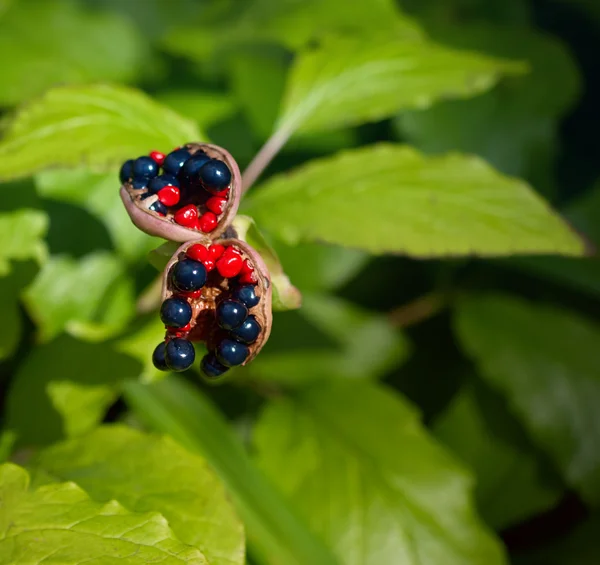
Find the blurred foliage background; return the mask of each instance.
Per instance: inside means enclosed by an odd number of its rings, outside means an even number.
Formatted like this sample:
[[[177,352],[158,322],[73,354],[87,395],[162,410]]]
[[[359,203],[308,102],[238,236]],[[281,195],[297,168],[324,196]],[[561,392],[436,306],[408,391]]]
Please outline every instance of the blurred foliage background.
[[[0,0],[1,117],[0,198],[0,390],[2,403],[0,465],[0,563],[74,563],[93,557],[98,563],[323,564],[380,565],[590,565],[600,563],[600,325],[600,267],[594,247],[600,243],[600,60],[600,4],[591,0],[70,0]],[[116,171],[124,159],[202,139],[227,147],[244,170],[266,143],[268,162],[242,205],[280,257],[271,263],[282,297],[292,283],[303,293],[303,307],[275,313],[270,343],[251,365],[216,383],[204,382],[196,371],[166,376],[152,368],[151,352],[162,337],[155,296],[157,272],[147,255],[162,242],[136,231],[121,205]]]

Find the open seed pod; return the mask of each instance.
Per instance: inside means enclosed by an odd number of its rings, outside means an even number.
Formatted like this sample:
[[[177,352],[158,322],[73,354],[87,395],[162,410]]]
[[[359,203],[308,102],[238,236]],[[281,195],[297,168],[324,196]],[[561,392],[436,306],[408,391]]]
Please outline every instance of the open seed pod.
[[[154,350],[153,361],[156,367],[163,370],[183,371],[193,364],[195,357],[193,342],[205,342],[209,352],[201,361],[202,373],[208,377],[219,377],[231,367],[248,364],[258,353],[269,337],[272,322],[271,303],[271,284],[268,271],[260,255],[247,244],[236,239],[222,239],[210,243],[200,240],[185,243],[176,251],[164,271],[161,318],[166,327],[165,341]]]
[[[165,155],[156,151],[144,156],[126,161],[120,171],[121,188],[120,194],[130,218],[137,227],[148,234],[179,242],[195,240],[211,240],[222,234],[235,216],[239,203],[241,188],[241,175],[237,164],[229,152],[215,145],[196,143],[189,143]]]

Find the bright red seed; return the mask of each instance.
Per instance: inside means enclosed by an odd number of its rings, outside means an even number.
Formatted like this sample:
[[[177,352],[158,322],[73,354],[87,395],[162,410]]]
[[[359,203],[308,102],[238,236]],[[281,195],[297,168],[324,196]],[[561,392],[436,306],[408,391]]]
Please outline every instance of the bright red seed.
[[[208,259],[203,262],[203,263],[207,271],[208,272],[212,271],[215,267],[215,261],[211,259]]]
[[[222,214],[227,200],[224,198],[213,196],[207,200],[206,205],[209,210],[214,213],[218,215]]]
[[[225,249],[224,245],[214,244],[210,246],[208,250],[210,258],[216,261],[218,259],[223,255]]]
[[[213,194],[215,197],[224,198],[226,201],[228,196],[229,190],[229,186],[221,191],[213,193]]]
[[[157,151],[153,151],[148,155],[160,166],[162,166],[166,156],[164,153]]]
[[[243,266],[240,273],[245,274],[252,273],[254,270],[254,268],[248,259],[244,260]]]
[[[179,202],[180,198],[180,190],[174,186],[168,185],[159,190],[157,194],[159,199],[164,205],[169,207],[175,205]]]
[[[189,258],[197,261],[202,262],[206,261],[209,257],[209,250],[204,245],[200,244],[194,244],[187,249],[186,254]]]
[[[198,222],[198,226],[201,231],[207,233],[213,231],[216,227],[218,223],[218,219],[216,215],[212,212],[206,212],[199,218]]]
[[[167,332],[173,334],[184,334],[190,331],[191,329],[191,323],[189,323],[185,326],[180,328],[165,326]]]
[[[241,273],[239,278],[239,282],[242,284],[257,284],[258,280],[254,271],[246,273]]]
[[[235,255],[225,256],[225,254],[216,262],[216,267],[220,275],[225,278],[231,278],[237,276],[240,272],[243,265],[243,261],[241,256]]]
[[[174,218],[175,222],[183,226],[187,227],[192,228],[196,226],[196,221],[198,218],[198,211],[195,205],[191,204],[183,207],[175,213]]]
[[[185,298],[199,298],[202,294],[202,289],[197,290],[184,292],[186,291],[180,291],[179,294]]]
[[[239,250],[235,247],[233,246],[229,246],[225,248],[223,253],[223,257],[227,258],[234,257],[240,257],[241,259],[241,254]]]

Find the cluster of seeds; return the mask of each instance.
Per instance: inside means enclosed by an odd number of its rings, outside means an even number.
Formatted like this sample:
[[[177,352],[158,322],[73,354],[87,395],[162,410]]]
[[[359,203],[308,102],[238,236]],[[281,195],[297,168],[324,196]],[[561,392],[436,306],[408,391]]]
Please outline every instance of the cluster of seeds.
[[[231,367],[244,364],[256,354],[268,336],[263,328],[267,319],[264,308],[271,308],[269,304],[261,303],[261,295],[265,292],[264,281],[260,281],[250,256],[230,239],[219,244],[190,243],[182,246],[168,266],[163,293],[164,300],[161,307],[161,319],[166,327],[166,339],[156,347],[153,356],[153,364],[160,370],[184,371],[195,362],[194,340],[206,342],[209,352],[202,360],[200,365],[204,376],[217,377],[225,373]]]
[[[157,151],[125,162],[120,171],[120,180],[137,206],[186,228],[209,234],[217,227],[228,205],[232,173],[227,164],[222,160],[210,154],[210,145],[205,151],[196,144],[188,144],[173,151],[166,155]]]

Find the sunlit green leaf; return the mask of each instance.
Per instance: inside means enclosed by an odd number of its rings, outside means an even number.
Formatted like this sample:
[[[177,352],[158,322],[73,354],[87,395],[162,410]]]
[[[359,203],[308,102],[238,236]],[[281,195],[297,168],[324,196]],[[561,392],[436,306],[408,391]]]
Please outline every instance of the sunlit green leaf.
[[[129,355],[118,353],[107,344],[93,344],[81,342],[67,336],[61,336],[52,342],[35,348],[27,355],[16,372],[9,388],[6,406],[6,426],[17,433],[18,446],[32,446],[46,445],[68,435],[79,435],[87,432],[102,420],[108,407],[116,398],[121,380],[135,378],[141,373],[142,365]]]
[[[325,537],[343,563],[355,565],[391,563],[402,565],[502,564],[506,562],[499,545],[480,523],[471,507],[470,492],[473,481],[452,458],[431,439],[421,427],[414,411],[406,402],[383,389],[364,382],[338,382],[311,388],[291,398],[271,401],[260,418],[255,435],[259,463],[306,518],[314,530]]]
[[[330,37],[317,47],[307,49],[295,62],[291,70],[277,130],[289,134],[295,131],[318,131],[382,119],[402,109],[428,107],[438,98],[470,96],[488,89],[496,83],[502,74],[520,72],[524,69],[520,64],[484,56],[475,52],[453,50],[433,43],[401,39],[379,33],[345,37]]]
[[[105,339],[121,330],[128,322],[134,314],[134,295],[133,282],[128,275],[122,262],[109,253],[99,252],[88,255],[78,262],[66,257],[54,257],[46,263],[34,281],[23,293],[23,299],[30,315],[38,323],[40,341],[48,341],[63,331],[67,331],[73,335],[93,341]]]
[[[48,228],[48,217],[44,212],[37,210],[22,209],[12,212],[0,213],[0,240],[2,244],[0,252],[0,276],[5,275],[10,271],[10,261],[32,259],[41,262],[46,258],[47,251],[43,240]]]
[[[0,20],[0,58],[3,62],[2,68],[3,78],[0,84],[0,104],[4,106],[16,103],[39,94],[49,87],[64,84],[78,84],[100,80],[126,81],[136,76],[145,63],[146,48],[143,38],[135,26],[114,13],[96,11],[92,13],[75,3],[66,1],[45,0],[34,2],[15,2],[13,6]]]
[[[201,90],[166,90],[160,92],[156,95],[156,99],[163,104],[170,107],[179,114],[196,121],[203,129],[215,123],[232,115],[236,108],[235,102],[231,96],[227,94],[219,92],[212,92]]]
[[[43,451],[37,462],[42,469],[60,480],[75,481],[97,502],[106,502],[115,499],[133,512],[158,512],[165,517],[174,533],[182,542],[200,549],[213,565],[244,564],[244,533],[220,482],[207,467],[206,462],[197,455],[191,454],[170,439],[149,435],[121,426],[99,428],[87,436],[53,446]]]
[[[342,153],[334,157],[316,160],[288,174],[273,177],[249,199],[245,209],[265,229],[291,244],[303,241],[319,241],[359,248],[375,253],[403,253],[419,257],[436,257],[452,255],[482,255],[487,256],[554,253],[568,255],[582,255],[584,244],[525,182],[500,175],[479,158],[452,154],[442,157],[426,157],[409,147],[382,144]]]
[[[261,563],[272,565],[307,565],[336,565],[336,561],[322,542],[307,529],[306,525],[286,504],[279,493],[250,460],[242,445],[223,416],[204,396],[197,388],[173,375],[149,386],[133,381],[126,383],[124,389],[126,401],[141,420],[154,429],[168,433],[176,440],[189,449],[202,454],[224,482],[229,491],[246,528],[253,555],[259,555]]]
[[[466,351],[478,365],[481,375],[495,388],[506,396],[510,406],[536,442],[549,453],[562,472],[567,482],[578,490],[589,501],[596,504],[600,503],[600,431],[597,425],[596,408],[600,399],[600,373],[598,369],[598,350],[600,346],[600,329],[589,322],[568,311],[532,304],[509,297],[493,295],[466,299],[458,305],[455,322],[458,335]]]
[[[276,253],[266,240],[259,230],[253,219],[247,216],[238,215],[234,220],[232,224],[238,234],[238,238],[252,246],[261,256],[269,271],[272,285],[273,295],[273,311],[280,311],[298,308],[301,306],[302,297],[297,288],[293,285],[288,277],[284,272],[278,257]]]
[[[95,169],[112,170],[126,159],[145,154],[154,149],[168,151],[183,143],[205,139],[194,124],[139,91],[120,86],[94,85],[90,86],[60,87],[49,91],[42,97],[20,108],[6,128],[4,137],[0,143],[0,179],[25,176],[51,166],[77,166],[85,164]]]
[[[459,393],[450,406],[434,423],[434,435],[455,453],[476,475],[476,497],[481,514],[491,526],[498,530],[511,526],[547,509],[557,502],[561,492],[560,485],[542,474],[543,466],[519,435],[509,417],[504,410],[486,399],[481,398],[471,389]]]
[[[175,538],[165,518],[156,512],[132,513],[113,500],[104,504],[92,501],[84,491],[73,483],[50,484],[32,491],[28,489],[29,478],[25,470],[12,464],[5,464],[0,467],[0,505],[3,510],[3,516],[0,520],[0,562],[5,563],[27,563],[33,565],[51,562],[63,565],[77,565],[85,561],[133,565],[159,562],[165,565],[180,565],[184,564],[207,565],[207,561],[198,549],[185,545]]]

